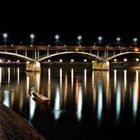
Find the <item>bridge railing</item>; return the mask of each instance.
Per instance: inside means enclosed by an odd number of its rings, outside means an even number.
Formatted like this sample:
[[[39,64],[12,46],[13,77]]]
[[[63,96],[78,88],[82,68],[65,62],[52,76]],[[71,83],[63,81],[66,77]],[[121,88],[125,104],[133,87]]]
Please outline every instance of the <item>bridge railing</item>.
[[[138,47],[129,47],[125,46],[121,47],[111,46],[94,46],[96,45],[92,46],[69,46],[65,45],[61,46],[43,45],[36,45],[32,46],[28,45],[15,45],[11,44],[13,45],[6,45],[8,46],[0,45],[0,50],[78,50],[76,49],[81,50],[109,50],[107,51],[111,50],[110,51],[114,50],[118,51],[117,50],[121,51],[119,50],[126,51],[140,51],[140,48]]]

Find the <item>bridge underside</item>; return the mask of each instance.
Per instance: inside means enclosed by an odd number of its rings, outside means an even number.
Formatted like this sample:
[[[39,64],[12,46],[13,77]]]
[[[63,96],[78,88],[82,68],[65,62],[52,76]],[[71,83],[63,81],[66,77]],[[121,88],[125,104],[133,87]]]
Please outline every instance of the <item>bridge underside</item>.
[[[60,60],[63,62],[91,62],[96,60],[99,61],[103,61],[105,60],[95,55],[81,52],[64,52],[62,53],[55,54],[48,56],[44,57],[39,59],[40,62],[49,62],[47,61],[52,62],[60,62]]]
[[[31,58],[27,57],[23,55],[13,53],[7,52],[0,52],[0,62],[25,62],[30,61],[34,62],[35,60]]]
[[[110,64],[110,68],[112,69],[119,68],[127,69],[131,68],[132,69],[133,68],[140,69],[140,53],[126,53],[128,54],[118,55],[115,57],[115,56],[111,59],[109,60]]]

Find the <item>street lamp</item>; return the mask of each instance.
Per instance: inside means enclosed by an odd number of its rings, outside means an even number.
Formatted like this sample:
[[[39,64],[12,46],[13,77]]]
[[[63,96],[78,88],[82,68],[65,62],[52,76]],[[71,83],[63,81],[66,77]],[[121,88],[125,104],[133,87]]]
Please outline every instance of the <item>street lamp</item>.
[[[82,36],[80,34],[78,37],[77,35],[78,43],[80,46],[82,41]]]
[[[116,40],[118,44],[120,43],[121,39],[120,37],[117,37]]]
[[[103,40],[103,37],[102,36],[98,36],[97,40],[98,38],[98,43],[101,44]]]
[[[35,36],[32,32],[32,34],[30,34],[30,36],[31,42],[30,40],[31,44],[31,48],[33,45]]]
[[[4,42],[5,48],[6,46],[8,35],[7,33],[3,33]]]
[[[121,37],[116,37],[116,44],[119,45],[120,48],[121,38]]]
[[[56,45],[58,45],[60,37],[57,33],[55,36],[54,35]]]
[[[133,44],[136,45],[137,45],[138,41],[138,38],[134,37],[136,38],[133,38]]]

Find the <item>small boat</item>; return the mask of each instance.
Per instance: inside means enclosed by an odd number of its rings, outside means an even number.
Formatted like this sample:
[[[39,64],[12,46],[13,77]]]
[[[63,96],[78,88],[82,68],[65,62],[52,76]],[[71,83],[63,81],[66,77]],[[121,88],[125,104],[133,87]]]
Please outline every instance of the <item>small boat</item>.
[[[48,103],[46,102],[50,101],[50,99],[42,95],[36,94],[38,93],[33,92],[32,94],[34,95],[33,100],[37,102],[44,103]]]

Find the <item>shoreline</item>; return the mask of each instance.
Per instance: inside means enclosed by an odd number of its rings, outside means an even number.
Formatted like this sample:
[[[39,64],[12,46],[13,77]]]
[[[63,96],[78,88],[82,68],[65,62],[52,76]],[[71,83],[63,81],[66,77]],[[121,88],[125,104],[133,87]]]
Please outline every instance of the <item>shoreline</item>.
[[[27,121],[11,109],[5,106],[4,104],[0,103],[0,139],[3,140],[15,140],[13,139],[18,140],[47,140],[44,138],[32,127],[31,126]]]

